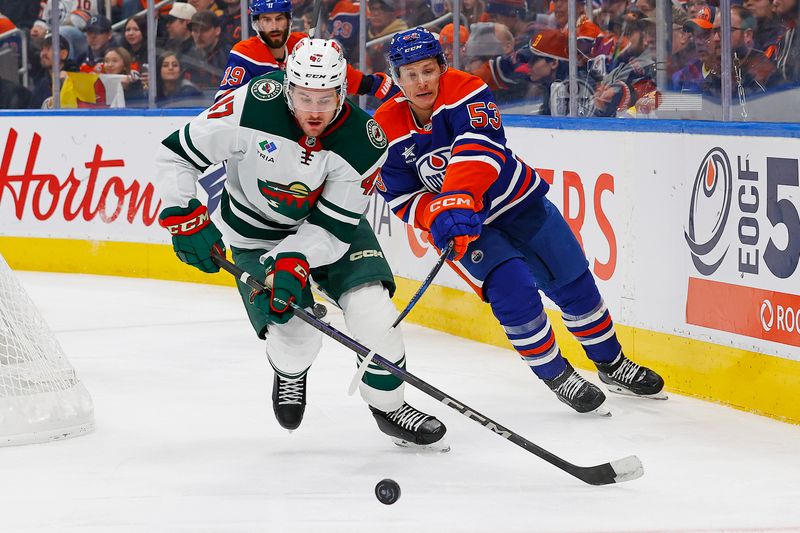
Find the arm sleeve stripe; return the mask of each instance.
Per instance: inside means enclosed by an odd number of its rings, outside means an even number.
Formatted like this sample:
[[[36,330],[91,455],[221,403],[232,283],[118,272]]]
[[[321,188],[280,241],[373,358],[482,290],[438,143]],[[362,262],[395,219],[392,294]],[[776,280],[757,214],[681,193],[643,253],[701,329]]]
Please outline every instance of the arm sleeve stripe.
[[[416,224],[416,212],[420,201],[424,195],[424,193],[417,195],[411,203],[408,213],[408,217],[407,224],[418,227],[422,227],[421,224]],[[424,228],[426,231],[430,228]]]
[[[361,215],[357,213],[344,209],[328,200],[323,196],[320,196],[316,205],[318,209],[324,209],[329,216],[346,223],[358,225]]]
[[[351,244],[357,228],[359,224],[344,223],[337,219],[330,216],[321,209],[314,209],[307,220],[307,222],[318,226],[329,232],[337,239],[346,244]],[[317,207],[320,207],[318,203]]]
[[[487,147],[480,144],[474,143],[469,143],[467,144],[460,144],[455,147],[452,153],[454,155],[464,151],[488,152],[496,155],[503,164],[506,160],[505,154],[496,150]]]
[[[475,163],[483,163],[491,166],[496,171],[496,175],[500,173],[501,169],[500,165],[495,160],[489,156],[458,156],[451,158],[448,170],[448,177],[451,172],[455,172],[455,168],[449,170],[456,165],[462,164],[470,162]]]
[[[405,220],[405,216],[409,208],[414,202],[410,200],[421,195],[426,191],[419,191],[406,196],[408,201],[399,209],[395,212],[398,217]],[[390,204],[390,208],[394,211],[394,209]]]
[[[389,207],[393,210],[397,208],[402,204],[410,200],[414,196],[424,192],[423,190],[418,190],[395,198],[388,202]]]
[[[201,171],[207,170],[208,166],[204,165],[199,165],[183,148],[181,144],[180,136],[182,129],[175,131],[162,141],[163,145],[188,162],[197,169]]]
[[[491,208],[495,207],[502,204],[508,196],[512,193],[516,186],[519,180],[522,169],[522,165],[518,161],[514,160],[515,165],[515,169],[513,175],[511,179],[508,187],[504,193],[498,197],[491,201]]]
[[[249,221],[238,217],[230,208],[230,204],[220,203],[220,210],[223,221],[236,233],[246,238],[259,240],[276,241],[282,240],[295,231],[293,230],[277,230],[260,227],[253,224]]]
[[[182,143],[189,148],[185,151],[194,156],[206,166],[210,166],[211,162],[195,147],[191,140],[190,131],[190,123],[187,123],[182,131],[181,139]]]
[[[461,141],[466,139],[470,139],[485,143],[494,146],[497,150],[501,152],[505,152],[506,148],[502,145],[494,141],[488,137],[474,132],[466,132],[456,137],[451,145],[451,148]]]

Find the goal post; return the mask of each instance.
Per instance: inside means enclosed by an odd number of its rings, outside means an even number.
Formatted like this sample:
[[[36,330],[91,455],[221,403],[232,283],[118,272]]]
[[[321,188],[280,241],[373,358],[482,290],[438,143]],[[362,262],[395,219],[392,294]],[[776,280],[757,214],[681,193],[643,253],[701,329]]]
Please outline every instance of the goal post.
[[[18,445],[52,441],[85,434],[94,429],[94,411],[91,397],[64,354],[61,346],[4,258],[0,254],[0,446]]]

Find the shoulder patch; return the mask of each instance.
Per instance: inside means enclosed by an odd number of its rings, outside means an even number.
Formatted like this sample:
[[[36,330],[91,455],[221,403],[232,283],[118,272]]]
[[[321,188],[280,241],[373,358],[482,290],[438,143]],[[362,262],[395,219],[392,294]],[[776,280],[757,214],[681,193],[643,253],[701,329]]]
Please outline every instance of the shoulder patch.
[[[380,126],[374,119],[369,119],[366,123],[367,136],[374,147],[378,149],[385,149],[388,143],[387,138]]]
[[[261,101],[267,101],[272,100],[279,96],[282,90],[282,85],[278,82],[272,79],[266,78],[262,78],[254,81],[250,87],[250,91],[253,97]]]

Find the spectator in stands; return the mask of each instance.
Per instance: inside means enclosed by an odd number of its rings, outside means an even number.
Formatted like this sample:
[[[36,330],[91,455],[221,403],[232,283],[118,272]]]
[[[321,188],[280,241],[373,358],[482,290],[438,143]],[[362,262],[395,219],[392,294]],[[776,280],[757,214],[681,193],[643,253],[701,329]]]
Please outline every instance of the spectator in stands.
[[[695,56],[691,33],[683,29],[689,21],[688,13],[681,8],[673,4],[672,9],[672,27],[671,54],[668,59],[667,68],[667,74],[670,79],[679,70],[685,67]]]
[[[692,18],[685,26],[685,30],[691,33],[693,43],[696,53],[696,58],[674,74],[672,78],[671,86],[673,90],[684,92],[693,92],[697,93],[706,92],[720,80],[720,38],[719,33],[714,31],[716,16],[716,9],[708,5],[699,11],[696,17]]]
[[[134,17],[127,20],[124,29],[124,37],[122,45],[132,56],[134,63],[134,70],[139,70],[141,73],[141,65],[146,64],[148,60],[147,39],[147,26],[145,17]]]
[[[732,5],[731,10],[731,46],[733,51],[734,87],[735,92],[741,86],[746,94],[765,92],[780,82],[780,76],[776,72],[776,65],[762,51],[754,49],[754,29],[756,25],[756,19],[750,11],[739,5]]]
[[[133,69],[133,56],[123,47],[113,47],[106,51],[103,63],[103,74],[112,74],[125,75],[128,77],[122,81],[126,106],[129,106],[143,103],[147,97],[145,91],[146,88],[138,72]]]
[[[705,7],[709,7],[709,3],[708,0],[687,0],[686,5],[687,12],[690,18],[696,18],[701,10]]]
[[[798,0],[774,0],[773,5],[777,16],[782,26],[782,33],[778,40],[776,52],[774,56],[778,71],[784,81],[792,84],[800,82],[800,40],[797,36],[798,4]]]
[[[390,35],[408,29],[406,22],[398,15],[396,0],[368,0],[367,41],[383,36]],[[368,63],[373,72],[385,72],[387,67],[386,60],[389,44],[388,40],[381,45],[373,46],[368,48]]]
[[[215,0],[188,0],[188,3],[192,5],[196,10],[198,12],[207,10],[212,11],[215,16],[220,17],[224,14],[222,9],[219,8]]]
[[[421,26],[428,22],[435,20],[436,16],[431,8],[428,0],[405,0],[405,8],[401,18],[406,22],[407,27],[412,27],[410,28]]]
[[[773,57],[776,51],[777,43],[782,32],[782,28],[774,9],[772,0],[745,0],[744,5],[748,10],[756,19],[756,27],[754,31],[754,47],[763,52],[769,57]]]
[[[16,29],[16,26],[13,21],[1,12],[0,13],[0,35],[12,30]]]
[[[529,89],[525,71],[518,71],[519,66],[513,53],[514,39],[509,29],[503,24],[487,22],[474,24],[465,48],[465,70],[481,78],[494,93],[495,99],[498,103],[508,103],[518,101],[524,97]]]
[[[612,29],[612,23],[620,19],[626,10],[627,2],[626,0],[601,0],[601,6],[593,11],[592,17],[592,21],[605,30],[609,30]]]
[[[542,104],[539,114],[544,115],[551,115],[551,89],[554,83],[566,80],[568,76],[568,38],[562,31],[555,29],[546,29],[539,32],[529,45],[529,54],[527,75],[535,95],[542,97]]]
[[[182,3],[176,2],[172,6],[165,20],[165,25],[168,37],[164,45],[164,49],[183,54],[188,53],[194,43],[189,25],[190,21],[197,11],[193,6],[187,3]]]
[[[327,27],[330,38],[335,39],[342,45],[348,63],[354,66],[358,65],[358,45],[360,22],[360,5],[351,0],[322,0],[328,22]],[[306,33],[312,24],[312,13],[306,13],[303,17],[309,22],[308,27],[295,30]]]
[[[469,26],[478,22],[481,22],[486,8],[486,2],[483,0],[463,0],[461,4],[461,13],[466,19],[466,25]]]
[[[241,4],[240,0],[222,0],[222,4],[223,14],[221,18],[221,34],[224,41],[230,43],[235,43],[242,40],[241,35]]]
[[[533,29],[526,20],[527,14],[527,5],[524,0],[488,0],[485,10],[485,17],[487,21],[501,24],[510,30],[515,39],[514,44],[514,50],[528,45]]]
[[[199,11],[193,16],[189,25],[194,43],[188,54],[184,57],[188,79],[201,90],[216,89],[219,84],[227,62],[230,46],[221,39],[221,21],[212,11]]]
[[[110,48],[114,46],[111,24],[108,18],[102,15],[96,15],[91,17],[86,27],[86,33],[88,49],[84,57],[80,58],[81,68],[82,71],[101,71],[104,56],[106,51]]]
[[[35,20],[37,19],[41,9],[40,0],[0,0],[0,12],[4,13],[16,26],[23,29],[27,29],[31,28]]]
[[[40,108],[48,108],[52,107],[53,84],[52,73],[53,62],[52,45],[52,35],[49,35],[44,39],[40,53],[40,61],[42,68],[38,76],[32,80],[32,84],[33,88],[30,103],[30,107],[35,109]],[[63,82],[67,72],[78,71],[78,65],[68,60],[70,50],[69,43],[66,38],[60,36],[59,44],[60,48],[60,57],[59,66],[60,78]]]
[[[454,34],[454,25],[451,23],[445,25],[439,33],[439,41],[442,47],[448,65],[454,65],[453,60]],[[462,63],[463,65],[465,62],[466,44],[469,38],[469,32],[465,25],[459,25],[459,36],[460,46],[459,50]]]
[[[159,106],[164,106],[171,103],[201,97],[201,92],[192,83],[185,78],[179,55],[172,51],[162,54],[157,60],[157,65],[158,79],[156,100]]]
[[[374,39],[381,36],[393,34],[409,28],[404,20],[399,17],[396,2],[398,0],[369,0],[368,5],[368,22],[367,26],[368,40]]]

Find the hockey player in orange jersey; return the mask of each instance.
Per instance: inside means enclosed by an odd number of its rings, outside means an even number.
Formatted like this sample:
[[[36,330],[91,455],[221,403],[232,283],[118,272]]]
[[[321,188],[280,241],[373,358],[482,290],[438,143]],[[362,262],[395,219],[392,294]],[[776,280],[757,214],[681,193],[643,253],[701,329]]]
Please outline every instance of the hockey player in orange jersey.
[[[609,314],[590,271],[583,250],[558,209],[544,197],[550,186],[508,148],[499,109],[489,88],[480,78],[448,67],[438,40],[422,27],[395,34],[389,55],[392,76],[403,94],[385,102],[373,116],[386,132],[390,146],[377,188],[395,214],[405,222],[429,233],[433,244],[442,251],[451,240],[455,245],[450,265],[490,306],[512,345],[537,376],[565,403],[577,411],[608,414],[603,391],[577,373],[561,354],[538,291],[542,291],[561,309],[563,320],[598,369],[600,379],[610,391],[639,397],[664,398],[664,380],[655,372],[637,364],[624,355]]]
[[[230,53],[227,65],[216,96],[217,100],[232,90],[247,83],[252,78],[278,70],[284,70],[287,55],[302,38],[307,37],[306,33],[290,32],[291,16],[291,0],[250,0],[250,14],[252,26],[256,33],[253,37],[235,44]],[[348,65],[347,78],[347,93],[352,94],[370,94],[381,100],[397,92],[390,77],[383,73],[365,74]]]

